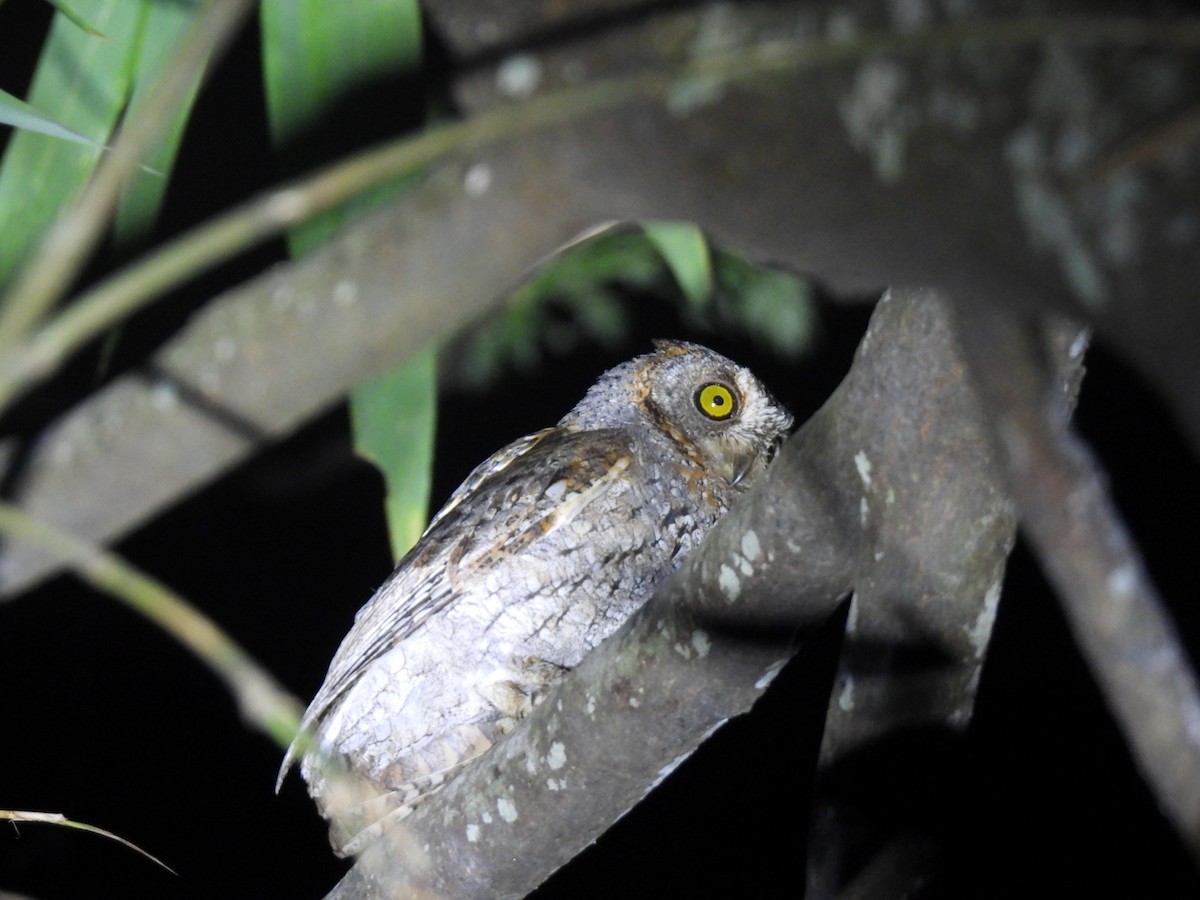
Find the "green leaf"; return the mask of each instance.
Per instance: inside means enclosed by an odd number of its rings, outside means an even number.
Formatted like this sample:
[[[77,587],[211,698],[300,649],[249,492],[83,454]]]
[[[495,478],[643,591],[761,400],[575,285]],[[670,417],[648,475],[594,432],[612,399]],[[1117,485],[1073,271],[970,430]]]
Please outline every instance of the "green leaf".
[[[643,228],[647,236],[654,245],[671,271],[684,295],[694,306],[701,307],[711,299],[714,283],[712,261],[708,244],[701,230],[696,226],[689,223],[669,222],[644,222]]]
[[[384,475],[387,486],[385,506],[394,558],[398,559],[414,544],[424,528],[428,510],[436,416],[436,353],[427,349],[401,367],[355,389],[350,398],[351,420],[357,452],[378,467]]]
[[[151,227],[159,212],[186,124],[200,84],[197,77],[187,101],[177,109],[158,146],[143,163],[150,171],[141,171],[126,185],[119,200],[114,225],[116,243],[120,245],[143,234]],[[162,2],[149,2],[135,42],[132,70],[134,86],[128,114],[133,116],[144,102],[160,75],[172,61],[174,53],[186,36],[187,31],[202,11],[202,4],[185,2]]]
[[[331,111],[338,100],[363,85],[419,64],[422,48],[420,11],[416,0],[357,0],[353,3],[332,4],[324,0],[265,0],[261,9],[264,75],[271,132],[277,146],[285,146]],[[295,257],[318,245],[348,221],[392,195],[390,190],[377,191],[291,231],[289,246]],[[388,116],[386,108],[379,115]]]
[[[104,145],[67,128],[18,98],[0,89],[0,124],[6,125],[102,149]]]
[[[86,146],[22,129],[11,137],[0,170],[0,284],[5,283],[61,210],[74,200],[91,175],[101,152],[130,95],[133,40],[145,9],[145,0],[96,0],[89,6],[90,24],[108,37],[102,40],[81,30],[63,15],[57,13],[42,53],[26,100],[36,110],[96,144]]]

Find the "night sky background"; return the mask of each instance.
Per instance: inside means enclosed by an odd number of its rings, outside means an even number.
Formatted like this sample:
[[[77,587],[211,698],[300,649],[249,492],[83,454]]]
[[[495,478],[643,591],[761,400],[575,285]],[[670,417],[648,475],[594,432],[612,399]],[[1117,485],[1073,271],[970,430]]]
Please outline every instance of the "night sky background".
[[[56,811],[115,832],[159,857],[179,873],[173,876],[112,841],[45,825],[0,826],[0,889],[42,898],[322,897],[348,865],[331,855],[321,822],[295,774],[273,794],[281,751],[240,723],[230,697],[206,669],[150,623],[64,575],[0,607],[0,808]],[[1200,879],[1142,783],[1036,566],[1020,543],[1012,560],[966,751],[973,794],[956,809],[929,812],[948,840],[947,868],[924,897],[1200,896]],[[391,570],[377,473],[352,453],[346,411],[339,407],[169,511],[115,548],[201,607],[301,698],[311,697],[354,613]],[[837,644],[832,627],[789,666],[750,715],[730,723],[636,809],[535,895],[540,899],[693,896],[799,897],[812,773]],[[694,338],[751,366],[802,419],[816,409],[845,373],[870,309],[822,302],[818,347],[798,365],[774,358],[739,335],[688,330],[668,302],[630,295],[628,339],[618,347],[586,346],[569,358],[549,358],[539,372],[512,373],[485,392],[449,394],[440,402],[434,501],[436,507],[479,460],[512,439],[559,419],[603,369],[647,348],[652,337]],[[1112,489],[1195,655],[1200,633],[1193,546],[1200,531],[1200,476],[1169,414],[1139,378],[1101,346],[1091,354],[1077,421],[1111,473]],[[255,34],[249,29],[202,96],[170,191],[161,234],[173,234],[313,161],[272,159],[263,125]],[[249,277],[284,256],[278,244],[256,251],[167,299],[126,328],[104,372],[95,347],[0,422],[5,434],[30,435],[110,377],[137,365],[219,287]],[[4,40],[0,86],[20,95],[40,44]],[[0,31],[44,27],[43,3],[0,6]],[[347,149],[333,140],[307,145],[316,157]]]

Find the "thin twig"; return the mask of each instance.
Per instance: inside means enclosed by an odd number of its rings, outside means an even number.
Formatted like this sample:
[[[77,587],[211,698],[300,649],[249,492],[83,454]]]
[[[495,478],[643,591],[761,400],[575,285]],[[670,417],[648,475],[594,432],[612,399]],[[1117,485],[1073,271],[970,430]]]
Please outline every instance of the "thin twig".
[[[202,660],[231,690],[244,719],[285,749],[297,732],[302,704],[289,693],[234,640],[201,612],[167,587],[111,552],[87,543],[30,516],[8,504],[0,502],[0,531],[51,554],[95,588],[112,596],[165,630]]]

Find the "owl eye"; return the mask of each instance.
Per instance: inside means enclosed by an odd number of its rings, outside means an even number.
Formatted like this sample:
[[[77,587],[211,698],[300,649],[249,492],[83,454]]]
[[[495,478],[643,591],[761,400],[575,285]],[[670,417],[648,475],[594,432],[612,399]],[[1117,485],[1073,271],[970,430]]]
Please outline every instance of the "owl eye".
[[[702,386],[695,394],[694,401],[698,410],[707,417],[716,420],[728,419],[737,409],[736,397],[731,389],[724,384],[716,383],[709,383]]]

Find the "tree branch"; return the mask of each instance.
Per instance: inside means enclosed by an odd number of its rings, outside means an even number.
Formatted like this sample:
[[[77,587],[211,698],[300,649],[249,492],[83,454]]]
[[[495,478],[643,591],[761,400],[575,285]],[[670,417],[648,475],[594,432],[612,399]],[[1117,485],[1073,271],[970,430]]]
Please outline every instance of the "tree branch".
[[[1030,323],[1000,309],[965,303],[957,316],[973,375],[990,410],[1006,478],[1018,506],[1022,526],[1061,601],[1073,633],[1148,783],[1152,785],[1161,807],[1196,860],[1200,862],[1200,689],[1174,626],[1113,503],[1098,463],[1069,425],[1069,401],[1058,388],[1059,376],[1047,359],[1040,333]]]
[[[312,257],[265,275],[220,297],[153,362],[149,376],[124,378],[58,422],[23,455],[14,498],[31,514],[97,543],[110,541],[340,398],[351,385],[399,361],[485,308],[547,251],[599,220],[689,218],[735,249],[821,275],[836,290],[859,292],[892,283],[933,284],[955,297],[987,297],[1038,309],[1063,308],[1095,327],[1156,380],[1200,446],[1200,354],[1194,351],[1200,313],[1186,286],[1200,282],[1200,255],[1162,223],[1189,221],[1200,193],[1200,166],[1185,147],[1172,166],[1125,165],[1098,178],[1087,175],[1113,144],[1183,103],[1196,60],[1168,49],[1038,46],[1034,27],[1028,49],[947,40],[919,55],[892,41],[879,56],[831,55],[816,69],[787,68],[731,85],[694,76],[671,82],[665,103],[652,98],[470,151]],[[724,33],[721,53],[768,54],[781,37],[825,33],[830,14],[818,6],[774,3],[672,11],[618,22],[598,35],[577,34],[537,47],[535,95],[562,87],[581,69],[596,77],[623,75],[636,66],[662,73],[704,57],[704,34]],[[463,77],[458,94],[470,110],[508,102],[500,67]],[[53,570],[45,557],[16,550],[0,568],[0,591],[10,594]],[[1123,75],[1150,56],[1173,77],[1174,90],[1144,88],[1149,82]],[[1053,151],[1062,141],[1079,150],[1076,156]],[[872,21],[873,3],[852,4]],[[796,140],[796,122],[814,139]]]
[[[961,627],[966,611],[985,608],[1011,543],[1013,524],[986,445],[986,435],[952,335],[946,305],[927,292],[896,292],[880,304],[849,375],[824,407],[789,441],[772,468],[637,616],[598,649],[506,740],[368,848],[331,897],[516,897],[524,895],[603,832],[729,718],[748,710],[792,652],[852,588],[871,602],[888,599],[906,620],[905,608],[938,608],[948,627],[927,639],[932,652],[950,653],[945,640],[969,647],[976,666],[983,650]],[[850,640],[873,640],[860,625]],[[956,692],[974,691],[962,676]]]

